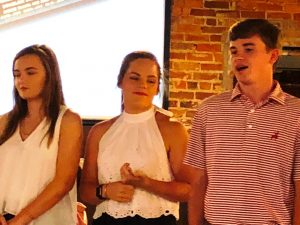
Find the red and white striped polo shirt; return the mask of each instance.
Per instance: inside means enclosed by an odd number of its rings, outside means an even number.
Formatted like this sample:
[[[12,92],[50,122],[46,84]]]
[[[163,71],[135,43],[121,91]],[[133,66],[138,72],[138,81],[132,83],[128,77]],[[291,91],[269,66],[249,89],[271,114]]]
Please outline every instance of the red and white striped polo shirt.
[[[293,180],[300,180],[300,99],[283,92],[278,83],[267,100],[259,104],[255,105],[244,95],[240,91],[237,85],[233,91],[223,93],[205,100],[199,108],[194,118],[187,152],[184,160],[184,164],[207,170],[208,184],[205,199],[205,217],[212,225],[271,224],[290,225],[293,212],[294,192]]]

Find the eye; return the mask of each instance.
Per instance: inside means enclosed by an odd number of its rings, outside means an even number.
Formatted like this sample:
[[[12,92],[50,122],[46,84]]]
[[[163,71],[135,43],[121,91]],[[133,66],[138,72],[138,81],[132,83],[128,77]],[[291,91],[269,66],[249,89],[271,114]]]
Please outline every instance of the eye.
[[[130,76],[129,79],[137,81],[138,79],[139,81],[139,77],[135,76]]]
[[[245,51],[248,52],[252,52],[254,50],[251,48],[246,48]]]
[[[14,71],[13,74],[14,79],[15,78],[20,76],[20,72],[18,71]]]
[[[157,82],[156,79],[148,79],[147,82],[151,84],[155,84]]]
[[[27,70],[27,74],[29,75],[33,75],[37,73],[37,71],[33,70]]]
[[[237,54],[237,50],[230,50],[230,54],[233,56]]]

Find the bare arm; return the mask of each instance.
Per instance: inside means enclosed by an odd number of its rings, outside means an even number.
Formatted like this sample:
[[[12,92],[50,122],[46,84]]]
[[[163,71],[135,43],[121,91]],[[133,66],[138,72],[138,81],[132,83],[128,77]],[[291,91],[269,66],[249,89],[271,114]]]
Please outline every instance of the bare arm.
[[[9,221],[9,225],[20,225],[27,224],[44,213],[52,207],[62,199],[72,188],[75,182],[76,177],[78,168],[82,142],[82,129],[81,118],[76,114],[68,110],[63,116],[60,130],[59,145],[57,160],[56,172],[54,178],[38,196],[18,214],[17,214],[15,218]]]
[[[190,197],[188,201],[188,217],[189,225],[203,225],[204,223],[204,202],[205,194],[207,186],[207,180],[206,171],[202,169],[199,169],[183,164],[180,170],[179,175],[180,177],[191,185]]]
[[[295,199],[294,210],[293,225],[300,225],[300,182],[299,180],[295,182]]]
[[[109,123],[101,123],[103,124],[98,124],[93,127],[89,133],[86,144],[86,151],[84,164],[81,178],[80,189],[80,195],[83,201],[93,205],[98,205],[104,200],[100,200],[96,195],[96,189],[99,185],[98,178],[98,169],[97,162],[99,143],[103,135],[109,127]],[[125,185],[121,181],[117,182],[106,184],[106,197],[113,200],[121,202],[127,202],[132,200],[134,190],[131,185]]]
[[[187,142],[188,136],[187,132],[183,125],[177,122],[169,122],[167,123],[161,124],[160,130],[166,145],[169,150],[169,162],[171,166],[175,179],[175,180],[168,182],[161,181],[152,179],[136,171],[131,171],[130,165],[125,164],[121,169],[121,173],[125,183],[128,183],[152,193],[158,195],[171,201],[187,201],[189,197],[190,186],[188,183],[177,180],[178,177],[177,174],[181,165],[186,149]]]

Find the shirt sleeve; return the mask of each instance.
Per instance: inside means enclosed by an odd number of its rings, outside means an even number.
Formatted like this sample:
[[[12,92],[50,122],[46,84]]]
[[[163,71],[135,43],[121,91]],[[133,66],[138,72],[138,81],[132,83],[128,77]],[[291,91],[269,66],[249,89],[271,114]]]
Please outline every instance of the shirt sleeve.
[[[297,133],[295,147],[295,156],[293,172],[293,179],[299,181],[300,179],[300,117],[298,120],[297,129]]]
[[[195,167],[199,169],[205,169],[205,152],[206,120],[207,105],[204,101],[198,109],[193,119],[192,126],[188,143],[187,150],[186,154],[185,155],[183,163],[187,165]]]

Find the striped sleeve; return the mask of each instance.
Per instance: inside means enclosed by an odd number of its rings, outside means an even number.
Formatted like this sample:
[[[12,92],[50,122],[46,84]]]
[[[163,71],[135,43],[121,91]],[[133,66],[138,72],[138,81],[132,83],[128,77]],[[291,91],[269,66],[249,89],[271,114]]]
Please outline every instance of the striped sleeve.
[[[300,117],[298,120],[297,129],[297,133],[295,147],[295,158],[293,172],[293,179],[296,180],[300,180]]]
[[[199,169],[205,169],[206,164],[205,163],[205,130],[206,124],[205,126],[206,118],[206,108],[207,106],[205,102],[203,102],[198,109],[193,119],[191,131],[186,154],[183,162],[184,164],[189,165],[195,167]]]

